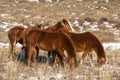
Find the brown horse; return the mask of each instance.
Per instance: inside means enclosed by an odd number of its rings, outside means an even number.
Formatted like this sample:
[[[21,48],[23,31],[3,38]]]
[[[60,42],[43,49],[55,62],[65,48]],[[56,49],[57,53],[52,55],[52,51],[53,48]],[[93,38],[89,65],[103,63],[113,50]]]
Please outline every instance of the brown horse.
[[[20,26],[21,27],[15,27],[9,30],[8,32],[8,36],[10,43],[11,46],[9,58],[11,54],[14,59],[15,47],[16,43],[18,42],[22,44],[23,44],[23,49],[26,44],[24,43],[26,43],[26,39],[25,39],[29,33],[30,30],[31,32],[32,28],[35,28],[33,27],[29,27],[26,29]],[[64,20],[60,21],[56,24],[52,26],[47,28],[47,29],[44,30],[49,31],[56,31],[60,29],[61,29],[69,31],[73,31],[73,28],[72,28],[70,23],[69,20],[63,19]],[[42,25],[38,25],[36,26],[41,28]]]
[[[63,32],[67,33],[68,37],[69,35],[73,41],[73,42],[75,46],[75,51],[77,52],[81,52],[81,51],[85,52],[82,54],[81,63],[82,65],[84,58],[85,60],[86,55],[88,54],[90,56],[91,60],[91,66],[93,61],[92,60],[92,56],[91,52],[94,50],[96,52],[98,59],[98,63],[99,61],[100,66],[104,65],[106,60],[106,54],[105,54],[103,46],[97,37],[90,32],[78,33],[73,33],[66,31]]]
[[[15,50],[15,46],[17,42],[21,44],[23,44],[23,34],[24,36],[23,31],[27,28],[25,28],[21,26],[17,26],[12,28],[8,31],[8,36],[10,43],[10,53],[8,57],[10,57],[12,54],[13,60],[14,58]],[[34,26],[37,27],[41,27],[43,25],[36,25],[38,26]],[[33,26],[32,25],[32,27],[33,27]],[[28,26],[28,28],[29,28],[29,27]]]
[[[53,31],[64,30],[71,32],[75,30],[72,28],[70,23],[69,20],[63,19],[62,21],[57,22],[55,25],[53,25],[53,26],[49,27],[47,29],[41,29],[45,31],[53,32]],[[29,33],[29,31],[34,30],[35,28],[28,28],[28,29],[24,30],[24,38],[23,38],[23,50],[22,50],[23,52],[27,53],[27,50],[24,49],[27,49],[27,47],[25,47],[26,46],[26,39]],[[36,46],[36,50],[37,50],[37,58],[39,53],[39,48]],[[27,57],[27,54],[25,54],[25,59],[29,58]],[[48,61],[50,59],[50,56],[48,56]],[[50,54],[49,52],[48,54]],[[25,51],[24,50],[25,50]],[[23,55],[24,55],[24,54]]]
[[[63,20],[56,23],[55,25],[51,26],[46,29],[42,29],[42,30],[51,32],[61,30],[69,31],[70,32],[74,31],[74,29],[72,28],[70,23],[69,20],[63,19]],[[30,31],[35,29],[37,27],[30,27],[24,30],[24,34],[23,37],[24,35],[23,42],[23,46],[26,46],[26,39]]]
[[[34,30],[30,31],[28,37],[27,35],[27,39],[26,42],[27,40],[28,54],[28,64],[30,67],[31,63],[32,56],[35,63],[37,62],[36,59],[37,54],[36,53],[35,46],[37,46],[42,49],[48,51],[55,51],[59,52],[59,54],[63,57],[61,58],[65,59],[64,50],[66,50],[69,60],[69,63],[72,68],[75,67],[76,67],[76,56],[73,43],[70,37],[66,35],[66,33],[61,32],[63,31],[53,32],[52,32],[44,31],[36,29],[37,30]]]
[[[23,36],[22,33],[23,32],[25,28],[24,28],[21,26],[17,26],[13,28],[8,31],[8,36],[10,43],[10,53],[8,57],[10,57],[11,54],[13,58],[14,57],[15,47],[16,43],[18,42],[22,44],[23,44],[22,37]]]

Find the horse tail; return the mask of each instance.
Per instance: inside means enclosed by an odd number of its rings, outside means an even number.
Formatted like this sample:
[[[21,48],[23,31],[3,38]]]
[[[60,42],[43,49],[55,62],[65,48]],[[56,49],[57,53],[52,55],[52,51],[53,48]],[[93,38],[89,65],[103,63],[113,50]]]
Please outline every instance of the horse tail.
[[[8,56],[9,58],[12,52],[11,39],[11,35],[10,37],[11,31],[9,30],[7,34],[8,35],[9,43],[9,49],[8,53],[10,54]]]
[[[103,45],[102,44],[96,36],[92,34],[93,36],[93,40],[94,44],[93,42],[94,46],[94,49],[97,54],[98,58],[98,60],[99,62],[101,58],[102,63],[101,61],[100,64],[104,63],[105,65],[106,57],[106,56]]]

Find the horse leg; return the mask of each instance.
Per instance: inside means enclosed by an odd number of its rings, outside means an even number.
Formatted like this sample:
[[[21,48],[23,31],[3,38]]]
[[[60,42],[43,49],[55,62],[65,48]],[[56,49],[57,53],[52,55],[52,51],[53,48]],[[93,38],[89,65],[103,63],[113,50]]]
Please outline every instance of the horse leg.
[[[86,49],[82,55],[82,56],[80,64],[83,64],[83,62],[85,58],[89,51],[87,50]]]
[[[76,66],[76,58],[74,57],[69,57],[69,60],[70,68],[74,69]]]
[[[32,54],[33,51],[31,46],[29,46],[28,51],[28,66],[31,66],[31,62]]]
[[[58,64],[63,65],[63,64],[62,60],[63,61],[62,57],[59,52],[55,51],[52,51],[52,55],[53,63],[57,65],[58,67]]]
[[[88,55],[90,58],[90,65],[93,66],[94,66],[93,63],[92,53],[89,53]]]
[[[62,60],[64,61],[62,66],[64,67],[64,65],[66,62],[64,51],[65,50],[59,49],[57,50],[59,51],[57,51],[59,55],[60,55]]]
[[[38,61],[39,57],[39,47],[35,46],[36,52],[36,58]]]
[[[49,65],[50,63],[51,65],[51,58],[50,58],[52,54],[52,51],[48,51],[48,60],[47,60]]]
[[[37,47],[33,48],[33,53],[32,51],[33,55],[33,59],[36,66],[37,63],[37,61],[36,57],[38,57],[38,53],[36,49],[36,48]],[[38,47],[37,49],[39,49]]]
[[[52,62],[54,63],[56,59],[57,55],[57,51],[55,50],[53,51],[52,52]]]
[[[15,49],[16,41],[11,41],[11,43],[10,54],[8,56],[9,59],[10,55],[12,55],[12,59],[14,60],[15,54]]]

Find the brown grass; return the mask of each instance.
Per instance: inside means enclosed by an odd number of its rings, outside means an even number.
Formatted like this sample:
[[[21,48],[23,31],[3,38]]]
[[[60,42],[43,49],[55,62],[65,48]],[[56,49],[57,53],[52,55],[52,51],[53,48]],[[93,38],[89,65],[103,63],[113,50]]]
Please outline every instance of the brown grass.
[[[81,21],[82,19],[85,20],[89,18],[90,21],[96,21],[98,22],[102,19],[100,18],[105,18],[109,21],[115,22],[117,21],[116,27],[119,29],[119,11],[120,11],[119,8],[120,1],[115,1],[117,0],[111,1],[108,3],[103,2],[95,3],[91,0],[86,0],[82,2],[80,2],[73,0],[64,0],[59,2],[47,3],[43,2],[37,3],[32,3],[25,1],[21,1],[18,3],[11,0],[1,0],[0,3],[1,7],[0,8],[0,13],[3,14],[10,14],[10,15],[12,18],[5,17],[7,18],[1,17],[0,18],[0,24],[4,24],[1,22],[6,22],[11,23],[15,22],[20,23],[24,23],[22,24],[28,25],[30,21],[31,22],[37,24],[41,23],[45,23],[49,24],[48,26],[55,24],[58,21],[62,20],[63,18],[70,19],[68,20],[73,21],[77,17],[81,26]],[[8,36],[0,36],[0,41],[3,42],[4,40],[7,41],[8,41],[6,37]],[[116,19],[114,15],[118,15],[118,19]],[[13,25],[9,25],[9,27],[13,27]],[[84,13],[86,15],[81,15]],[[1,40],[2,38],[3,40]],[[107,9],[104,9],[105,8]],[[37,17],[38,16],[40,17]]]
[[[119,29],[120,13],[119,4],[120,6],[120,0],[115,0],[111,1],[108,3],[101,2],[99,3],[95,3],[91,0],[84,0],[83,2],[79,2],[75,0],[66,0],[60,1],[58,4],[57,2],[51,3],[39,2],[41,3],[31,3],[24,1],[17,3],[12,0],[0,0],[0,14],[9,14],[14,18],[5,18],[0,16],[0,24],[3,25],[2,21],[3,22],[13,23],[14,22],[26,24],[26,25],[30,23],[28,22],[38,23],[47,23],[50,25],[52,25],[58,21],[64,18],[71,20],[69,21],[74,21],[77,17],[79,21],[80,19],[80,24],[84,23],[85,18],[93,18],[88,20],[90,20],[100,22],[101,18],[105,18],[109,21],[111,21],[117,23],[116,27]],[[0,80],[21,80],[28,79],[32,77],[36,77],[39,80],[111,80],[115,79],[116,80],[120,80],[120,60],[120,54],[120,50],[105,50],[107,55],[107,61],[105,69],[101,69],[96,66],[90,67],[89,64],[89,58],[87,57],[84,63],[84,65],[79,65],[75,70],[71,71],[66,64],[66,69],[62,69],[60,66],[56,68],[54,66],[50,66],[46,63],[40,63],[35,67],[29,67],[22,63],[19,63],[19,61],[11,61],[13,60],[7,58],[8,52],[8,48],[0,48]],[[106,29],[104,30],[105,27],[100,24],[101,26],[101,30],[103,31],[93,32],[102,42],[115,42],[116,40],[115,41],[116,36],[108,30]],[[0,33],[0,42],[8,42],[7,36],[6,32],[2,30]],[[93,51],[94,57],[93,55],[94,62],[95,66],[97,62],[96,56]],[[59,75],[62,74],[62,78],[60,79],[56,77]],[[118,19],[116,19],[114,15],[118,15]],[[17,53],[19,53],[20,49],[17,49]],[[9,27],[13,27],[13,25],[9,25]],[[117,38],[119,38],[120,37],[118,34]],[[84,13],[86,15],[80,15]],[[42,52],[43,55],[46,52]],[[105,9],[101,8],[103,7],[107,9]],[[41,18],[36,18],[38,16]],[[94,8],[97,7],[99,8]]]
[[[101,30],[103,31],[93,31],[92,33],[94,34],[99,38],[101,42],[116,42],[116,40],[115,36],[112,32],[108,31],[105,31]]]
[[[120,64],[119,59],[120,59],[120,55],[118,54],[120,51],[120,50],[105,50],[107,55],[107,58],[106,67],[102,69],[98,67],[97,66],[97,62],[96,55],[93,51],[93,58],[95,66],[91,67],[90,66],[89,61],[89,57],[86,58],[83,65],[80,65],[74,70],[69,69],[68,65],[66,63],[65,68],[66,69],[61,68],[61,66],[56,67],[54,66],[50,66],[46,63],[38,63],[37,66],[29,67],[27,66],[23,63],[21,63],[18,61],[17,60],[13,61],[12,60],[7,58],[8,52],[8,48],[1,48],[0,51],[0,78],[3,80],[14,80],[29,79],[33,77],[37,78],[39,80],[52,80],[50,79],[57,80],[82,80],[80,79],[91,80],[89,79],[94,80],[92,79],[99,80],[111,80],[115,79],[119,80],[120,78],[120,74],[119,76],[120,71],[120,67],[119,69]],[[20,50],[18,47],[16,52],[18,53]],[[59,75],[63,76],[59,79]],[[81,57],[80,55],[79,59]]]

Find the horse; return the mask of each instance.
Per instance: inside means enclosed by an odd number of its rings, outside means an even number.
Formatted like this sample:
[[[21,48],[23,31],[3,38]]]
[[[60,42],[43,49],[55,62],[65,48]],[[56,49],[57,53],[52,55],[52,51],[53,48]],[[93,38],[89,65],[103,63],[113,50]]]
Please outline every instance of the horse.
[[[18,41],[20,44],[23,44],[22,37],[23,36],[22,33],[23,32],[25,28],[21,26],[17,26],[13,28],[8,31],[8,36],[10,43],[10,54],[8,56],[9,59],[10,55],[12,55],[13,59],[15,54],[15,52],[14,54],[15,50],[15,46]]]
[[[58,31],[58,30],[65,30],[70,32],[74,31],[74,30],[71,25],[70,23],[69,20],[66,19],[63,19],[62,21],[57,22],[56,24],[47,28],[47,29],[40,29],[45,31],[54,32],[54,31]],[[35,27],[30,28],[30,27],[24,30],[24,35],[23,35],[23,52],[28,53],[26,52],[27,50],[25,50],[26,48],[25,46],[26,46],[26,39],[30,31],[35,29]],[[39,53],[39,48],[36,46],[36,50],[37,50],[37,58]],[[25,55],[25,59],[27,59],[27,55]],[[48,59],[50,59],[50,56],[48,56]],[[25,50],[25,51],[24,51]]]
[[[17,42],[21,44],[23,44],[23,34],[24,36],[23,31],[27,28],[25,28],[22,26],[16,26],[12,28],[8,31],[8,37],[10,44],[10,55],[9,53],[8,58],[12,55],[13,60],[14,59],[15,53],[15,46]],[[39,25],[35,26],[40,28],[42,26],[43,25]],[[32,25],[31,27],[33,27]],[[28,28],[29,28],[29,27],[28,26]]]
[[[11,47],[10,51],[10,55],[7,57],[10,57],[11,53],[13,58],[14,58],[15,48],[16,43],[19,42],[21,44],[23,44],[23,48],[22,46],[23,50],[26,43],[26,39],[25,39],[29,33],[29,31],[33,30],[31,29],[35,27],[31,26],[33,27],[24,28],[21,26],[17,27],[19,26],[15,27],[9,30],[8,32],[8,36],[10,43]],[[74,30],[71,25],[69,21],[70,20],[64,19],[63,20],[58,22],[54,25],[49,27],[46,29],[43,30],[52,31],[56,31],[60,29],[66,30],[69,31],[74,31]],[[41,30],[41,26],[43,25],[37,25],[37,27],[40,27]],[[36,46],[37,52],[39,52],[38,48]]]
[[[73,42],[75,47],[75,51],[78,52],[84,51],[83,52],[81,60],[81,64],[83,64],[83,62],[87,54],[89,55],[91,59],[90,64],[93,65],[92,56],[91,52],[94,50],[96,53],[98,58],[97,62],[98,60],[99,66],[100,66],[104,65],[106,60],[106,55],[102,44],[98,38],[93,34],[91,32],[77,33],[73,33],[66,31],[63,32],[67,33],[67,35],[71,38]]]
[[[65,60],[65,57],[64,50],[66,50],[69,60],[70,67],[72,68],[76,67],[76,55],[73,43],[70,37],[69,36],[68,37],[66,33],[62,32],[62,30],[54,32],[45,31],[36,29],[37,30],[32,30],[30,31],[28,36],[27,37],[26,41],[27,41],[26,45],[28,48],[28,54],[27,52],[28,58],[28,65],[31,66],[31,60],[33,56],[33,60],[36,64],[37,63],[36,58],[37,54],[35,48],[35,46],[37,46],[42,49],[48,51],[55,51],[59,52],[60,56],[62,56],[63,60]]]

